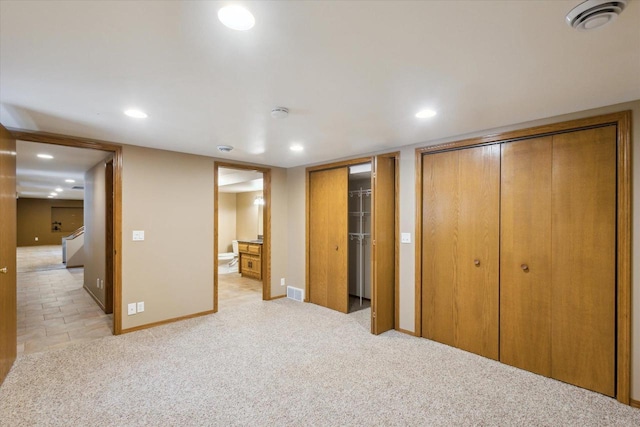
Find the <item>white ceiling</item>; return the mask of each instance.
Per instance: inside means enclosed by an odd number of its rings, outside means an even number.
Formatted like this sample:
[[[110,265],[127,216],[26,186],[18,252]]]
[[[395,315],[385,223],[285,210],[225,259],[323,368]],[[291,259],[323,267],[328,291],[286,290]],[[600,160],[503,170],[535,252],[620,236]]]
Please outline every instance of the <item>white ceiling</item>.
[[[216,18],[217,9],[230,2],[136,1],[0,1],[0,120],[5,126],[44,131],[286,167],[352,156],[601,106],[640,99],[640,1],[632,0],[616,22],[591,32],[578,32],[565,25],[564,16],[579,0],[560,1],[296,1],[240,2],[253,12],[257,25],[246,33],[227,29]],[[146,120],[134,120],[121,113],[134,105],[150,114]],[[276,121],[268,114],[274,106],[289,107],[290,116]],[[437,117],[419,121],[413,114],[426,107],[437,109]],[[214,147],[221,143],[236,147],[230,154],[221,154]],[[293,153],[288,148],[294,141],[305,146],[303,153]]]
[[[77,148],[30,142],[18,140],[16,144],[16,184],[18,196],[24,198],[46,198],[59,187],[63,190],[54,198],[72,200],[84,200],[84,190],[73,190],[74,186],[84,187],[85,172],[112,154],[97,150]],[[36,154],[50,154],[54,159],[39,159]],[[74,179],[75,183],[66,183],[66,179]]]
[[[258,191],[263,190],[263,177],[262,173],[254,170],[249,170],[226,168],[218,168],[218,188],[219,192],[230,193],[236,193]]]

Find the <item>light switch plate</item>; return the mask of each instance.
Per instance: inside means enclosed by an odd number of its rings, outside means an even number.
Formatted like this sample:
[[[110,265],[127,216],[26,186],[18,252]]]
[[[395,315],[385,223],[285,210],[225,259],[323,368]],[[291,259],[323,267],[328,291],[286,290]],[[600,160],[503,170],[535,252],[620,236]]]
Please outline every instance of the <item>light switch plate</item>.
[[[138,302],[137,305],[137,312],[139,313],[144,312],[145,308],[144,307],[144,302]]]
[[[133,235],[132,237],[133,241],[144,241],[144,231],[142,230],[135,230],[133,231]]]
[[[411,243],[411,233],[401,233],[401,243]]]
[[[135,315],[136,313],[136,303],[129,303],[128,306],[128,315]]]

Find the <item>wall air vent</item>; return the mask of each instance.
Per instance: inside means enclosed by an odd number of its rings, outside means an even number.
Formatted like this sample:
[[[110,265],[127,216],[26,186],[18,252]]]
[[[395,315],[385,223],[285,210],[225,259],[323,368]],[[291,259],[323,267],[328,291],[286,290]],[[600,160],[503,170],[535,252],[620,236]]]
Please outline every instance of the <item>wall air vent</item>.
[[[572,9],[566,16],[566,23],[573,28],[584,31],[591,30],[602,26],[616,19],[619,14],[625,9],[629,0],[587,0]]]
[[[84,186],[78,185],[76,185],[70,188],[73,190],[84,190]]]
[[[301,302],[304,300],[304,290],[297,288],[289,286],[287,286],[287,298],[288,298]]]

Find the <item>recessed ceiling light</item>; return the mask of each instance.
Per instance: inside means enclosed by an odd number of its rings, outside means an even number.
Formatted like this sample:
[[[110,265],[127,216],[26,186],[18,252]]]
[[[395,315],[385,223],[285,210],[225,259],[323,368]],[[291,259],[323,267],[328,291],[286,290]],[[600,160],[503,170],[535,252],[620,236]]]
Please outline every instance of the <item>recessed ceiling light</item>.
[[[48,196],[46,197],[48,198],[52,198],[54,197],[50,195]]]
[[[221,8],[218,12],[218,18],[223,24],[229,28],[240,31],[245,31],[251,29],[255,24],[255,18],[248,10],[243,7],[236,5],[232,5]]]
[[[129,109],[124,111],[124,114],[130,117],[135,118],[147,118],[148,116],[146,113],[140,110],[134,109]]]
[[[66,179],[65,182],[70,183],[74,183],[77,182],[73,179]]]
[[[59,193],[64,191],[63,190],[63,189],[59,187],[54,190]]]
[[[51,155],[47,154],[37,154],[38,159],[39,158],[46,159],[52,159],[55,158]]]
[[[294,144],[290,146],[290,150],[292,151],[299,152],[304,150],[304,147],[302,145],[298,144]]]
[[[420,118],[420,119],[433,117],[437,114],[436,111],[429,109],[424,109],[426,110],[422,110],[417,113],[416,113],[415,117]]]
[[[59,195],[55,192],[51,192],[50,195],[52,196],[56,196]]]

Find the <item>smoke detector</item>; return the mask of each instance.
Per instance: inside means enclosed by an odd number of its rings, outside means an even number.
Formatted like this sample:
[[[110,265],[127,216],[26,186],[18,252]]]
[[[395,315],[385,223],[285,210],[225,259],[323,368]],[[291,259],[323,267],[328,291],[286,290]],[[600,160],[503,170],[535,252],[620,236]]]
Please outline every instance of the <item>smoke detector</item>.
[[[217,145],[217,148],[220,152],[227,153],[232,151],[234,147],[227,145]]]
[[[288,109],[284,107],[276,107],[271,110],[271,117],[275,119],[283,119],[287,117],[289,113]]]
[[[566,23],[573,28],[584,31],[594,29],[602,26],[616,19],[619,14],[624,10],[629,0],[587,0],[573,8],[566,16]]]

